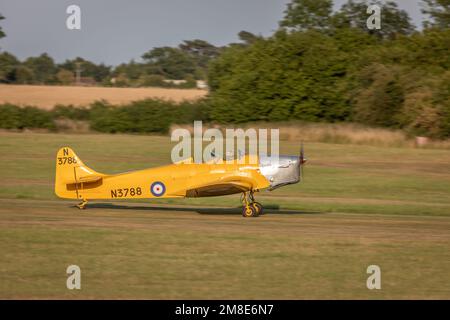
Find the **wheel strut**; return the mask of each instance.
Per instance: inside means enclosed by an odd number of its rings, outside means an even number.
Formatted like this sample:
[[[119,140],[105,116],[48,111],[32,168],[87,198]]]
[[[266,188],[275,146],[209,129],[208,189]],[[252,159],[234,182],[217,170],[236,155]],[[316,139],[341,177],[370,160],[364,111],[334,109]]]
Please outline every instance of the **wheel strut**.
[[[246,191],[248,192],[243,192],[241,197],[241,201],[243,205],[242,213],[244,217],[256,217],[263,213],[263,208],[261,204],[255,201],[254,195],[254,191]]]

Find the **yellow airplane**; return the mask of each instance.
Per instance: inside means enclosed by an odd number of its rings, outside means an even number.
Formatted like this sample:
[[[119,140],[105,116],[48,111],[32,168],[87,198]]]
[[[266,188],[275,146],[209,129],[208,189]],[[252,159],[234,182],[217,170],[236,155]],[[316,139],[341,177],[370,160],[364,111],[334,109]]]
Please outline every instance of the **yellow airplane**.
[[[255,217],[263,213],[263,208],[261,204],[255,201],[254,193],[264,189],[273,190],[279,187],[300,182],[302,178],[302,168],[306,160],[301,146],[300,156],[279,156],[277,160],[266,157],[262,157],[247,155],[239,162],[235,159],[227,160],[217,163],[212,162],[204,163],[183,162],[159,167],[111,175],[99,173],[86,166],[70,147],[63,147],[58,151],[56,161],[55,192],[58,197],[68,199],[78,199],[83,201],[77,207],[85,210],[88,200],[101,199],[128,199],[161,198],[206,197],[242,193],[241,200],[243,204],[242,213],[244,217]]]

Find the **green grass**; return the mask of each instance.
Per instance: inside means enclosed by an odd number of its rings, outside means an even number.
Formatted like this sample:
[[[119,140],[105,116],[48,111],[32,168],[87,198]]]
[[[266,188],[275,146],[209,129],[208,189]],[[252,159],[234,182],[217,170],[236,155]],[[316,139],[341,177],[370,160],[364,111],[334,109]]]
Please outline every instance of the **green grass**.
[[[333,212],[422,215],[450,215],[450,150],[441,150],[401,148],[386,148],[362,146],[313,143],[306,143],[306,150],[309,161],[305,168],[305,179],[304,183],[281,188],[273,192],[262,192],[256,196],[263,204],[274,205],[288,209],[302,209]],[[55,154],[60,146],[70,145],[87,165],[100,172],[113,173],[156,166],[170,163],[170,152],[173,145],[168,137],[129,135],[76,135],[54,134],[0,133],[0,175],[2,179],[0,191],[0,198],[39,199],[55,199],[53,189]],[[217,204],[217,198],[157,200],[156,203],[199,205],[211,206]],[[288,154],[298,154],[298,145],[291,142],[281,142],[282,152]],[[220,197],[220,204],[230,206],[239,205],[239,196]]]
[[[450,220],[446,217],[354,215],[342,214],[311,214],[274,210],[260,219],[243,219],[239,214],[239,210],[197,209],[189,207],[171,208],[148,206],[93,208],[81,212],[60,201],[2,200],[0,211],[0,249],[2,253],[0,291],[0,298],[139,298],[162,299],[261,299],[348,298],[369,299],[450,298],[450,263],[449,236]],[[382,291],[373,291],[366,289],[366,267],[372,264],[380,265],[382,272]],[[67,290],[65,269],[72,264],[80,266],[82,274],[82,289],[78,291]]]
[[[371,299],[450,298],[450,150],[425,150],[312,143],[305,144],[308,158],[304,183],[257,194],[258,200],[264,204],[268,214],[256,219],[245,219],[240,216],[238,196],[211,198],[126,202],[100,201],[82,212],[72,207],[75,202],[56,199],[53,193],[55,154],[59,147],[67,145],[72,147],[87,165],[101,172],[110,173],[156,166],[170,162],[171,145],[167,137],[118,135],[76,135],[21,133],[0,133],[0,298],[54,298],[237,299],[310,299],[314,298]],[[82,289],[77,291],[66,290],[66,267],[72,264],[79,265],[82,271]],[[366,268],[372,264],[380,265],[382,272],[382,290],[366,289]],[[298,144],[281,142],[283,153],[298,153]]]

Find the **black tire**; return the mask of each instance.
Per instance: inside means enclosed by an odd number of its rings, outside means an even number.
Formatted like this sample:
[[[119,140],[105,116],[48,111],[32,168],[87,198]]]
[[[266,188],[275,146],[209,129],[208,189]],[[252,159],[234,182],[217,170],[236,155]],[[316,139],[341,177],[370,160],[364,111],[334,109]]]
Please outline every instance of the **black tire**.
[[[256,209],[251,205],[247,206],[244,206],[242,210],[242,213],[243,217],[256,217],[258,215]]]
[[[253,202],[252,205],[255,209],[257,213],[257,215],[261,215],[265,214],[263,213],[264,209],[263,211],[263,207],[260,203],[256,202]]]

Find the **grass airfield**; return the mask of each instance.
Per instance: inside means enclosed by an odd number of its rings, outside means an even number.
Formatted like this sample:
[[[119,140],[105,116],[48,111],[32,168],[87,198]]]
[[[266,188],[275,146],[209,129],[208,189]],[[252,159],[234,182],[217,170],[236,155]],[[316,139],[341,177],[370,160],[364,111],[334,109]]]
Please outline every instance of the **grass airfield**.
[[[74,208],[75,202],[56,199],[53,193],[55,154],[59,147],[69,144],[88,166],[100,172],[113,173],[160,165],[170,162],[171,143],[168,137],[120,135],[74,135],[1,132],[0,137],[0,274],[0,298],[50,298],[203,299],[371,299],[450,298],[450,150],[392,148],[314,143],[305,143],[308,161],[304,183],[255,195],[266,208],[267,215],[254,219],[245,219],[240,216],[239,196],[212,198],[131,202],[125,201],[93,201],[85,212]],[[366,267],[372,264],[380,265],[382,274],[382,290],[366,289]],[[66,267],[72,264],[80,266],[82,274],[81,290],[66,290]],[[298,154],[298,144],[281,141],[282,153]]]

